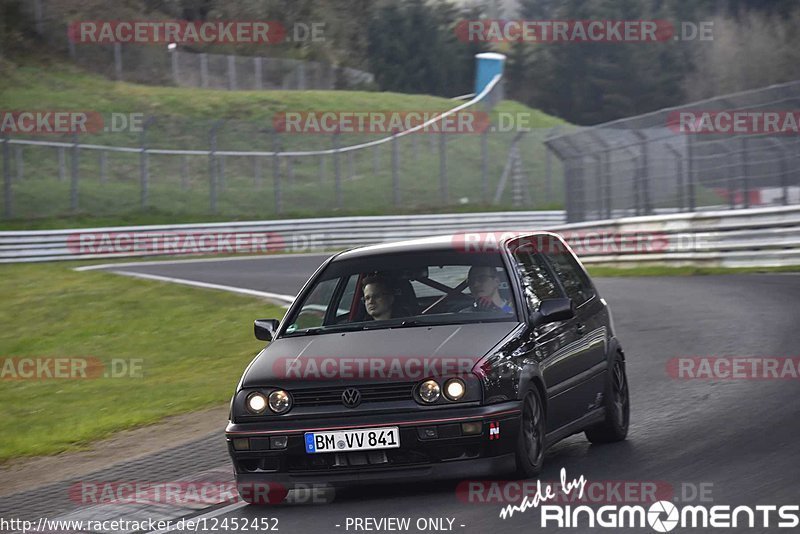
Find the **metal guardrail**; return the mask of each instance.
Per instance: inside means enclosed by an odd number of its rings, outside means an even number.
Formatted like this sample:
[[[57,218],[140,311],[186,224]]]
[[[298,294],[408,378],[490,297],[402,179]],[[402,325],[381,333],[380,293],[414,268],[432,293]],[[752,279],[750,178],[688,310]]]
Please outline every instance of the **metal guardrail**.
[[[732,211],[726,210],[651,216],[632,217],[614,220],[569,224],[554,229],[554,231],[578,235],[578,244],[587,242],[586,235],[592,234],[628,236],[651,243],[656,242],[660,245],[642,251],[646,246],[619,251],[599,250],[590,246],[578,251],[584,263],[629,266],[655,264],[678,266],[758,267],[800,265],[800,206],[790,206]]]
[[[0,263],[158,256],[184,254],[165,254],[163,248],[137,250],[133,247],[110,250],[81,246],[86,242],[128,243],[155,238],[162,241],[177,237],[196,239],[211,236],[218,242],[243,243],[247,250],[254,235],[264,237],[270,245],[260,253],[321,251],[428,236],[470,232],[494,232],[487,238],[492,242],[503,232],[521,232],[547,229],[564,235],[585,263],[596,264],[632,265],[653,264],[730,266],[767,266],[800,265],[800,206],[729,211],[713,211],[626,218],[563,225],[564,213],[560,211],[481,213],[437,215],[350,217],[264,221],[32,231],[0,231]],[[210,253],[227,254],[223,247]]]
[[[107,240],[112,247],[115,240],[132,240],[137,236],[144,238],[151,236],[167,239],[171,236],[227,236],[248,240],[257,235],[272,240],[271,251],[304,252],[342,248],[368,244],[467,231],[533,228],[549,228],[563,223],[563,211],[536,211],[530,212],[475,213],[444,215],[370,216],[219,223],[142,226],[33,231],[0,231],[0,263],[152,256],[165,255],[161,250],[121,250],[110,253],[91,253],[92,247],[81,247],[82,242]]]

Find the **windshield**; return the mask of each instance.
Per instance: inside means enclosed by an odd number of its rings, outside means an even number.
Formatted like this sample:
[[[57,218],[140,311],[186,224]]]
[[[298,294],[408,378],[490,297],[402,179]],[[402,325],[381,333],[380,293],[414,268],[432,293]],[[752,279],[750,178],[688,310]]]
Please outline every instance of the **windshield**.
[[[288,319],[287,335],[304,335],[335,331],[436,325],[494,321],[516,321],[516,308],[507,273],[499,253],[468,253],[452,252],[386,254],[357,259],[333,261],[317,278],[303,300]]]

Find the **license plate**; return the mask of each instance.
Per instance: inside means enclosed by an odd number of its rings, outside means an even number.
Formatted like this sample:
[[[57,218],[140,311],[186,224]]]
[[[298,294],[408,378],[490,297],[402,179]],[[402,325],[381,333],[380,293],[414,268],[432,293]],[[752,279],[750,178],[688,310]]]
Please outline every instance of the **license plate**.
[[[337,452],[400,448],[398,427],[386,427],[384,428],[362,429],[341,431],[305,433],[305,445],[307,453]]]

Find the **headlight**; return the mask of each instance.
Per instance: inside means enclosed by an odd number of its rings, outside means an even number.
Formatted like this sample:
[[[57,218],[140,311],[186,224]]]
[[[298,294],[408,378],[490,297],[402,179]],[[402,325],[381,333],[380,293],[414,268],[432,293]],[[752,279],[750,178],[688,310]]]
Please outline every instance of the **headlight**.
[[[246,400],[246,404],[247,408],[251,413],[256,414],[260,414],[264,412],[267,406],[267,401],[266,397],[262,394],[258,392],[254,392],[249,395]]]
[[[272,411],[276,413],[283,413],[289,410],[291,406],[291,399],[288,393],[282,390],[276,390],[269,394],[269,406]]]
[[[433,380],[427,380],[421,384],[419,390],[419,395],[422,400],[427,403],[433,403],[439,398],[440,394],[440,388],[437,382]]]
[[[445,383],[444,394],[449,400],[456,401],[460,399],[464,396],[465,392],[465,386],[464,382],[460,379],[456,378],[452,378]]]

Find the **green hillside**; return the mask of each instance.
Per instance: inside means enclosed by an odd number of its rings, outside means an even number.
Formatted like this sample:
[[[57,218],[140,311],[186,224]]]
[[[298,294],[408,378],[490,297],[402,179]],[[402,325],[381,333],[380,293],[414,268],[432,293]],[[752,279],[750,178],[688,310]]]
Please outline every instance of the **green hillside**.
[[[450,134],[445,139],[446,199],[441,194],[440,134],[409,135],[398,141],[399,204],[395,205],[392,191],[391,146],[387,144],[339,157],[341,204],[336,206],[334,190],[335,162],[332,156],[281,158],[278,201],[272,158],[228,157],[219,162],[217,212],[210,211],[210,164],[208,156],[149,155],[148,198],[143,208],[140,193],[140,154],[83,150],[78,154],[78,211],[70,208],[71,150],[46,147],[10,148],[14,217],[0,221],[0,228],[22,228],[127,223],[173,222],[351,214],[434,212],[512,208],[511,187],[507,186],[499,204],[491,204],[515,131],[489,133],[486,198],[482,198],[480,134]],[[432,96],[374,92],[336,91],[227,91],[148,86],[114,82],[67,65],[33,61],[18,65],[3,64],[0,97],[4,110],[62,110],[99,112],[107,119],[112,114],[138,114],[154,118],[145,135],[147,146],[155,148],[209,149],[211,127],[217,124],[217,150],[313,150],[362,143],[385,135],[341,135],[336,141],[328,134],[272,134],[273,115],[285,111],[443,111],[459,103]],[[493,122],[513,117],[532,129],[520,143],[531,196],[522,209],[560,208],[561,188],[560,165],[554,165],[550,195],[545,195],[544,148],[541,141],[552,127],[564,124],[561,120],[507,100],[492,110]],[[142,139],[140,132],[102,132],[80,136],[80,143],[138,147]],[[51,135],[36,137],[40,140],[72,140]]]

